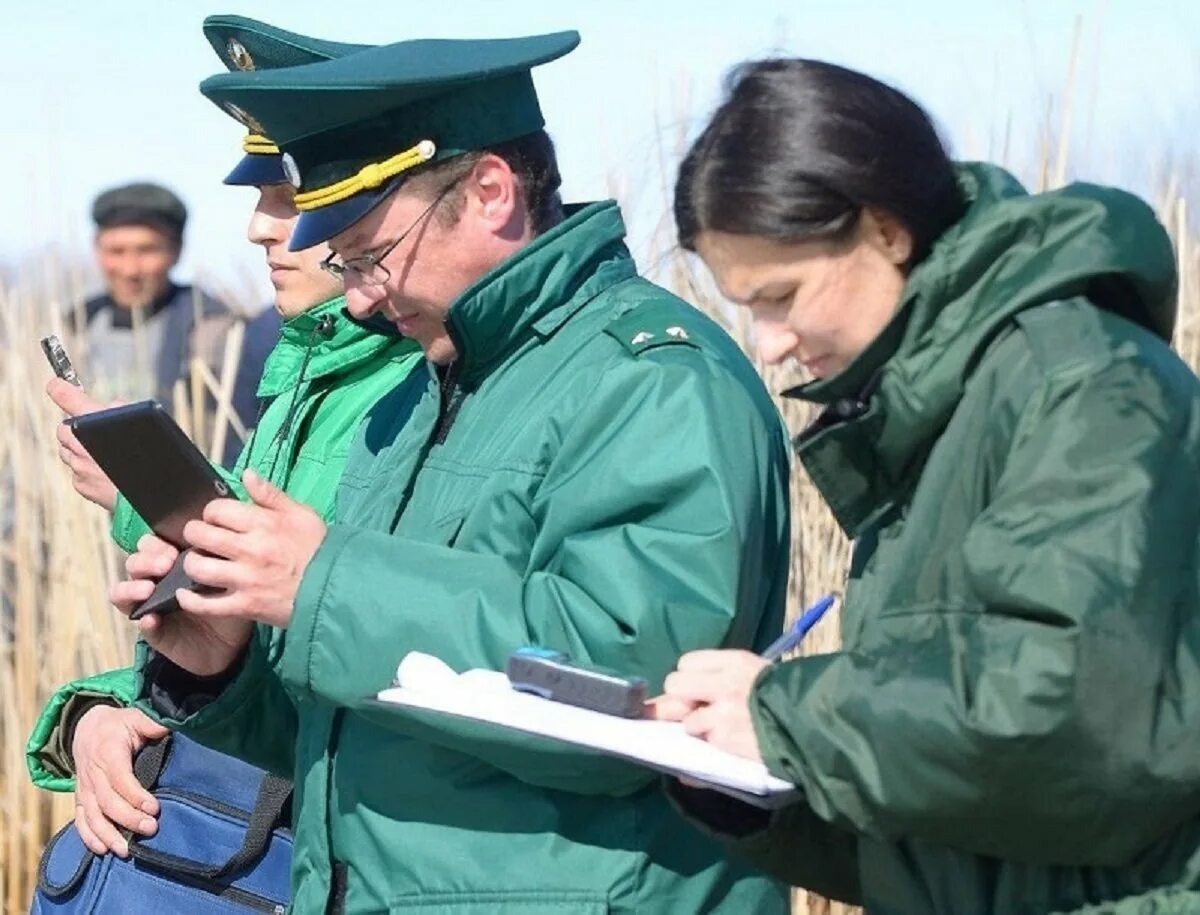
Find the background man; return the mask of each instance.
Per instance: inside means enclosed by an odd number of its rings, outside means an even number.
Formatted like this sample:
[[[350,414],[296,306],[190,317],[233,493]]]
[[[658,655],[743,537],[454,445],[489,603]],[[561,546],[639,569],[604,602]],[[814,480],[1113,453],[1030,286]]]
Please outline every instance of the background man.
[[[236,317],[229,307],[196,286],[176,284],[169,276],[181,256],[187,213],[183,202],[170,190],[154,183],[135,183],[109,189],[96,198],[91,211],[96,227],[94,252],[106,289],[83,305],[87,334],[85,381],[95,396],[128,400],[153,397],[170,410],[174,408],[176,383],[190,377],[189,364],[193,355],[199,356],[219,379],[225,358],[225,336]],[[240,417],[244,425],[253,425],[253,412]],[[232,437],[230,457],[237,455],[237,437]],[[247,369],[253,374],[261,374],[261,363]]]

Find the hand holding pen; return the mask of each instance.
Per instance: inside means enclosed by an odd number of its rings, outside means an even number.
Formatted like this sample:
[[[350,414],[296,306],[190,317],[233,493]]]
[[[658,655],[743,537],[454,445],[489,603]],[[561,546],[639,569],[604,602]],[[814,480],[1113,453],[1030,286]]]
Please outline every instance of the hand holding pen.
[[[761,657],[772,662],[780,660],[782,656],[798,647],[808,633],[834,604],[836,599],[833,594],[827,594],[805,610],[787,630],[761,653]]]
[[[804,611],[790,628],[760,655],[741,650],[706,650],[691,652],[681,657],[676,670],[665,679],[663,695],[647,704],[647,716],[661,720],[680,720],[687,732],[729,752],[761,761],[761,754],[750,713],[749,698],[753,687],[763,669],[779,660],[783,654],[795,648],[834,603],[833,595],[828,595]]]

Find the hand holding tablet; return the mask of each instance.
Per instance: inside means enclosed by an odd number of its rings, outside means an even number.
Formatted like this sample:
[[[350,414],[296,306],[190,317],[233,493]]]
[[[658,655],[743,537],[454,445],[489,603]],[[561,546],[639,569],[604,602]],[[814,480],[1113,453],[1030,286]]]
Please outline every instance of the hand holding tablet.
[[[214,499],[236,497],[228,484],[158,402],[144,401],[75,416],[64,421],[71,426],[78,440],[156,535],[182,551],[171,571],[161,579],[150,598],[134,610],[130,618],[135,620],[149,613],[167,613],[179,608],[174,597],[176,589],[189,588],[203,592],[212,590],[193,584],[182,570],[187,550],[182,530],[188,521],[201,518],[206,505]]]

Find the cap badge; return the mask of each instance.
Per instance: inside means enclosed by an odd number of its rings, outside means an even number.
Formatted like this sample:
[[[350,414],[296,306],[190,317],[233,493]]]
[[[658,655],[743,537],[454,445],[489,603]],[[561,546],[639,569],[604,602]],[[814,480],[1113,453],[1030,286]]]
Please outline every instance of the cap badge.
[[[294,158],[290,153],[284,152],[281,157],[282,168],[285,176],[291,185],[297,188],[301,187],[301,175],[297,164]]]
[[[255,61],[244,45],[237,38],[229,38],[226,44],[226,48],[230,61],[237,70],[246,72],[255,70]]]

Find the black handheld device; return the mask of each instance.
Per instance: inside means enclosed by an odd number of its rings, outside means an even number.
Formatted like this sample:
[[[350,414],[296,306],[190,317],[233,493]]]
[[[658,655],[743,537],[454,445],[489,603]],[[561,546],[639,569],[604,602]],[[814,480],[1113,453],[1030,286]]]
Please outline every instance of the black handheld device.
[[[510,684],[518,691],[534,693],[547,699],[625,718],[640,718],[644,716],[644,706],[647,696],[647,682],[642,677],[628,676],[602,668],[575,663],[566,654],[548,649],[530,646],[517,649],[509,656],[506,671]]]
[[[161,405],[149,400],[79,415],[67,420],[78,440],[157,536],[182,550],[173,568],[158,584],[153,595],[130,614],[133,620],[151,612],[165,613],[179,608],[173,596],[177,588],[190,588],[202,593],[213,590],[190,582],[181,568],[187,552],[182,530],[188,521],[200,518],[207,503],[217,498],[236,497],[224,480]]]
[[[54,334],[50,334],[40,339],[41,348],[57,377],[61,378],[78,387],[81,383],[77,373],[58,337]]]

